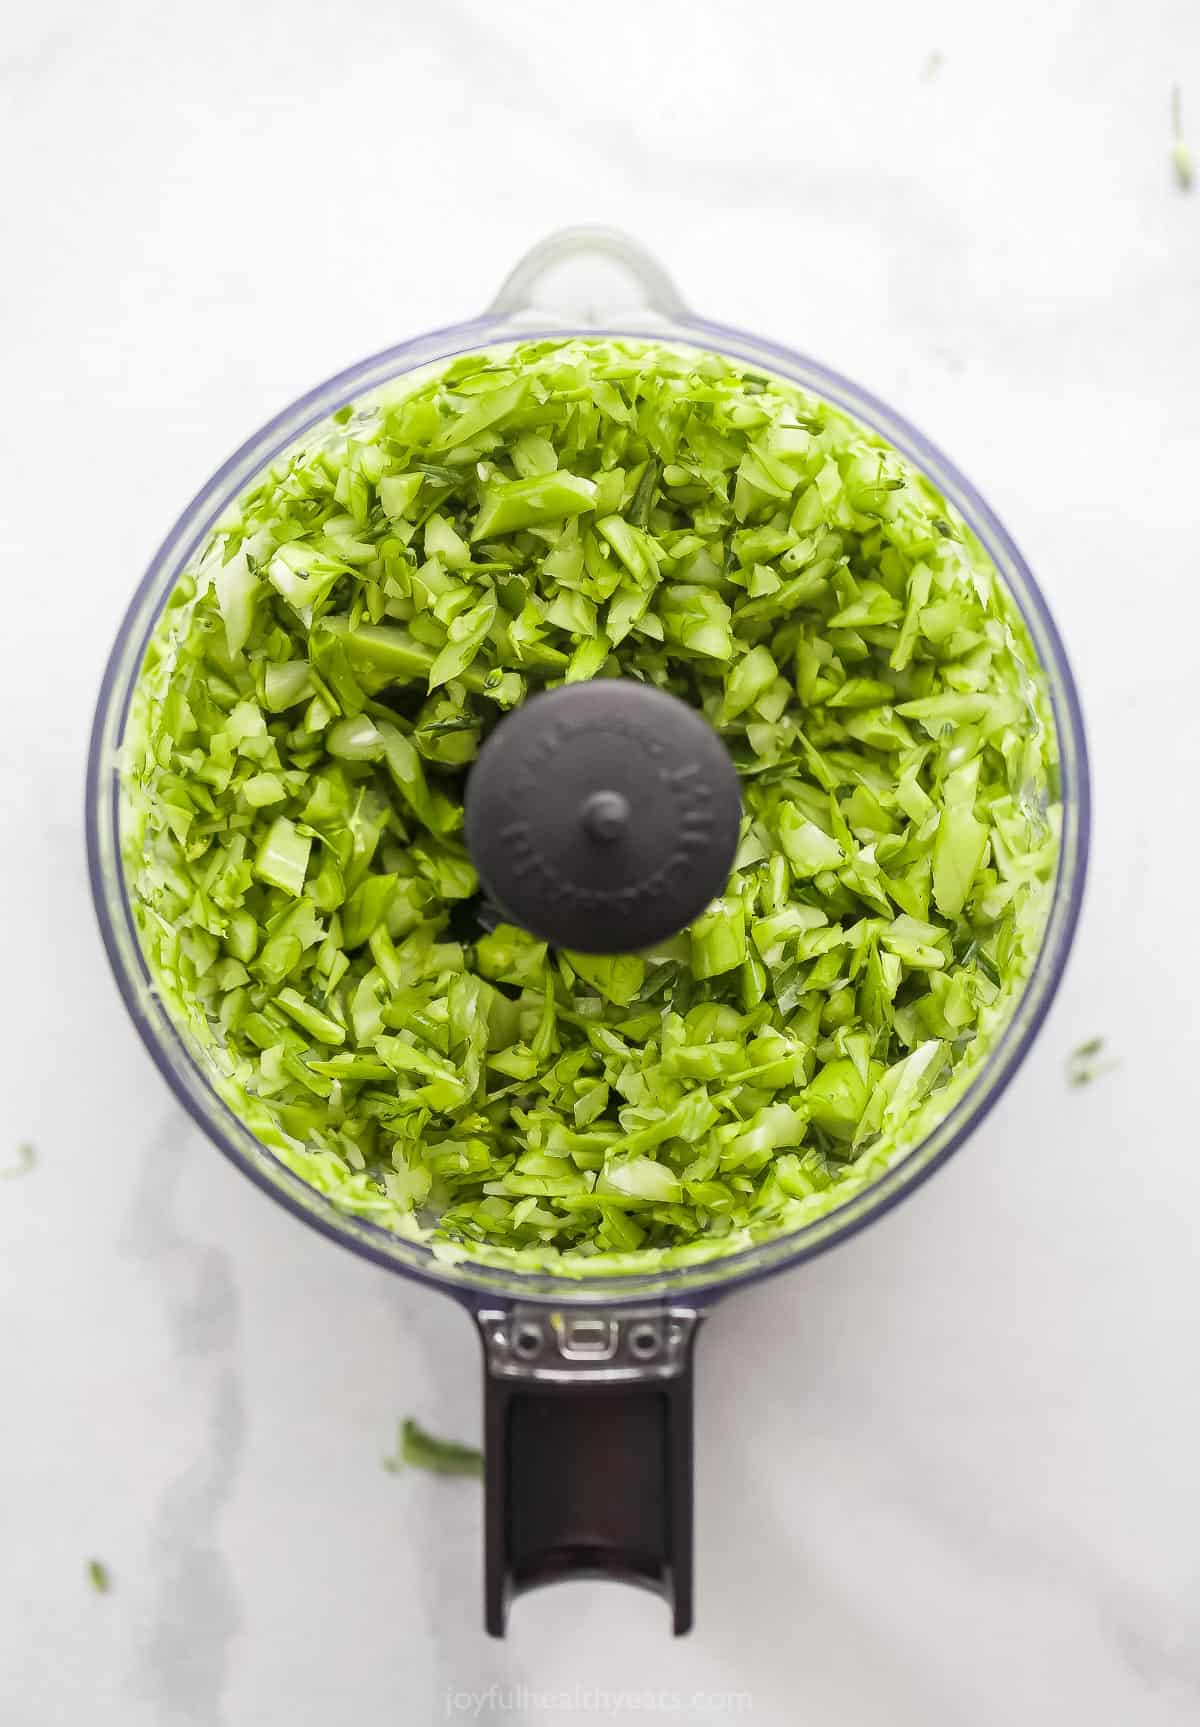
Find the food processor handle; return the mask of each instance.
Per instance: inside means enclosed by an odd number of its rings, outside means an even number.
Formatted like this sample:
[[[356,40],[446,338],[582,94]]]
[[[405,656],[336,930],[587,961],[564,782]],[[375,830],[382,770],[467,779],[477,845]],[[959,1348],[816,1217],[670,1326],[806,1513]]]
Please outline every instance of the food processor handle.
[[[648,1586],[667,1598],[676,1635],[689,1631],[693,1618],[692,1355],[700,1314],[680,1307],[559,1310],[533,1303],[478,1311],[484,1356],[485,1444],[485,1625],[491,1636],[503,1637],[512,1597],[531,1587],[576,1577],[608,1577]]]
[[[689,311],[676,285],[662,265],[634,239],[618,230],[599,226],[575,226],[545,236],[511,270],[486,311],[493,317],[514,317],[544,310],[578,325],[600,325],[630,308],[629,285],[634,289],[634,306],[666,321],[686,319]]]

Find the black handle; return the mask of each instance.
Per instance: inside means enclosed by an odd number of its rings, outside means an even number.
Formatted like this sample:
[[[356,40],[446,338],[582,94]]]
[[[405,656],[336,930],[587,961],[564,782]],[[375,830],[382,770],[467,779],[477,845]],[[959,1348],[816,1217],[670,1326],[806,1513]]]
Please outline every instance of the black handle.
[[[491,1636],[504,1636],[510,1600],[525,1589],[574,1576],[611,1577],[651,1587],[668,1599],[676,1635],[689,1631],[693,1618],[692,1353],[699,1314],[682,1308],[559,1311],[533,1305],[479,1312],[485,1372],[485,1623]]]

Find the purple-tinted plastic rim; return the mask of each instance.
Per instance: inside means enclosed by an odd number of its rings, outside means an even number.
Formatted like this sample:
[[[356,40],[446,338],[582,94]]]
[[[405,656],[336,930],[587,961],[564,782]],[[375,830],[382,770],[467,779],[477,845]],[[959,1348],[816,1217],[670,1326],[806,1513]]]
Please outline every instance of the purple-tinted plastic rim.
[[[1087,867],[1090,827],[1090,787],[1086,742],[1077,690],[1061,638],[1031,572],[1010,536],[974,487],[933,444],[877,398],[794,350],[685,312],[601,328],[492,313],[429,333],[372,355],[304,394],[242,445],[194,498],[159,548],[129,606],[105,669],[89,748],[85,819],[90,879],[102,938],[126,1007],[159,1070],[183,1107],[243,1173],[310,1226],[385,1268],[441,1288],[472,1306],[514,1299],[611,1306],[660,1298],[707,1305],[740,1286],[796,1265],[857,1232],[912,1192],[962,1144],[1002,1095],[1035,1038],[1057,990],[1078,922]],[[117,757],[135,680],[151,633],[176,579],[222,514],[261,469],[337,408],[402,375],[466,352],[520,341],[574,335],[648,338],[719,351],[798,382],[864,421],[905,454],[956,507],[996,565],[1022,613],[1047,676],[1060,753],[1063,831],[1053,898],[1041,947],[1015,1011],[983,1066],[942,1121],[907,1157],[842,1206],[811,1224],[725,1258],[669,1271],[584,1277],[484,1266],[469,1260],[447,1266],[425,1246],[338,1211],[255,1138],[213,1090],[154,991],[135,928],[121,870]]]

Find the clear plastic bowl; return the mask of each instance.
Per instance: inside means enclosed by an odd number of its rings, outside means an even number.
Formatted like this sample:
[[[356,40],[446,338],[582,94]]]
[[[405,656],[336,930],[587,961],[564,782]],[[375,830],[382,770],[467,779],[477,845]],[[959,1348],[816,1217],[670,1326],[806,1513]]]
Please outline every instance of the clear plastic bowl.
[[[300,397],[242,445],[198,493],[169,532],[132,599],[104,674],[91,743],[86,789],[89,868],[102,935],[125,1003],[156,1064],[178,1099],[223,1152],[256,1183],[308,1224],[382,1266],[444,1289],[476,1308],[500,1300],[605,1307],[659,1300],[701,1307],[740,1284],[794,1266],[849,1236],[909,1194],[959,1147],[1011,1082],[1049,1008],[1061,977],[1078,919],[1088,853],[1089,787],[1086,745],[1077,692],[1061,639],[1033,575],[1003,525],[960,471],[903,418],[865,391],[797,351],[692,314],[660,266],[625,237],[605,230],[569,230],[546,239],[517,266],[482,316],[402,342],[345,370]],[[1040,951],[1012,1017],[980,1070],[951,1110],[902,1162],[845,1204],[806,1227],[716,1261],[666,1272],[569,1278],[437,1259],[430,1249],[338,1211],[253,1136],[215,1092],[152,986],[134,924],[121,864],[117,762],[133,689],[154,626],[179,576],[214,524],[263,468],[319,421],[390,380],[462,353],[529,338],[578,335],[646,336],[714,350],[790,379],[848,411],[896,446],[956,507],[990,556],[1025,619],[1048,682],[1060,753],[1063,823],[1056,881]]]

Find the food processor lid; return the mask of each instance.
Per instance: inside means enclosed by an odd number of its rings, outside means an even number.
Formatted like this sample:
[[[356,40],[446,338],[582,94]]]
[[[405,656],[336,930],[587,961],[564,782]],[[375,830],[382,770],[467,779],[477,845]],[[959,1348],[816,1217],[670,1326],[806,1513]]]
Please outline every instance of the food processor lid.
[[[688,925],[725,887],[738,844],[741,804],[738,776],[723,742],[698,711],[672,695],[634,680],[613,678],[568,685],[529,700],[502,721],[485,743],[466,786],[465,838],[484,887],[508,919],[557,946],[598,954],[630,952],[654,945]]]

